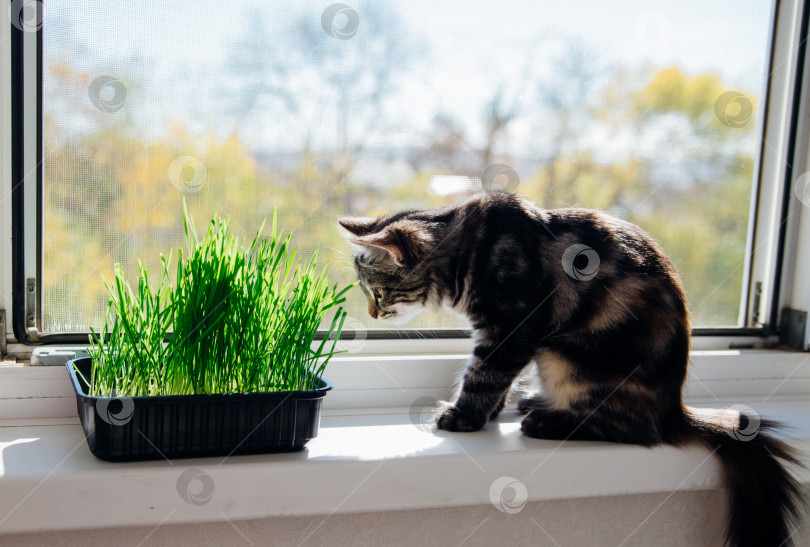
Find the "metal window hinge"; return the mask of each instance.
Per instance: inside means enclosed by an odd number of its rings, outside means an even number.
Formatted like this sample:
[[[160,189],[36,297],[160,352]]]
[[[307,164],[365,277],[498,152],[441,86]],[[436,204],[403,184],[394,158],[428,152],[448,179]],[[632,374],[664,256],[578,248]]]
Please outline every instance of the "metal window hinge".
[[[787,307],[782,309],[779,331],[779,341],[780,345],[798,349],[802,351],[806,349],[805,344],[807,324],[807,317],[808,313],[805,311],[792,309]]]
[[[755,282],[754,286],[752,308],[751,323],[753,327],[761,326],[760,319],[760,311],[762,291],[762,282]]]
[[[37,287],[36,278],[26,278],[26,304],[25,308],[26,326],[29,335],[29,339],[34,340],[38,339],[37,320]]]
[[[7,353],[7,334],[6,313],[4,309],[0,309],[0,358],[4,357]]]

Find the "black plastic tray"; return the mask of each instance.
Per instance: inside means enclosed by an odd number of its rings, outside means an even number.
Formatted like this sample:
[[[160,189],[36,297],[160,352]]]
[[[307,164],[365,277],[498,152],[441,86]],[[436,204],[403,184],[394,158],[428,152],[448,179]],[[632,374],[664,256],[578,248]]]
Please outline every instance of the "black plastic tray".
[[[297,451],[318,434],[322,398],[333,386],[324,380],[324,386],[316,390],[258,393],[108,398],[87,396],[89,386],[74,372],[74,362],[86,379],[90,377],[91,357],[82,357],[66,363],[76,393],[78,412],[90,450],[98,458],[110,461],[128,461]]]

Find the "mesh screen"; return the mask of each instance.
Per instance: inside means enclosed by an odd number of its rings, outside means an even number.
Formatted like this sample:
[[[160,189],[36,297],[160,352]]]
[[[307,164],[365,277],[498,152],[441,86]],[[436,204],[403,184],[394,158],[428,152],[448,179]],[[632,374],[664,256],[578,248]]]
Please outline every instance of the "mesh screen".
[[[215,212],[230,219],[235,232],[251,236],[276,207],[281,225],[306,257],[319,248],[337,282],[353,281],[348,248],[335,221],[341,215],[375,215],[406,208],[434,207],[459,201],[488,183],[508,187],[545,207],[579,206],[599,208],[639,224],[661,242],[683,277],[696,327],[738,325],[752,185],[761,144],[762,120],[773,4],[759,1],[605,2],[356,2],[349,5],[320,2],[108,2],[48,0],[44,23],[43,327],[46,332],[85,331],[102,323],[108,298],[103,279],[111,279],[114,263],[121,263],[134,283],[138,260],[155,272],[161,256],[184,246],[181,204],[184,197],[201,231]],[[430,328],[463,326],[455,316],[431,313],[420,316],[407,326]],[[353,319],[375,327],[359,289],[349,295],[348,312]]]

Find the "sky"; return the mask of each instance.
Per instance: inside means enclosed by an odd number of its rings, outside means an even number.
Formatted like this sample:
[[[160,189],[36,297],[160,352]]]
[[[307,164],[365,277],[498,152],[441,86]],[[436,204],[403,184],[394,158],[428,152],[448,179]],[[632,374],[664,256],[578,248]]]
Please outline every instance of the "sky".
[[[436,113],[446,113],[462,121],[474,136],[481,134],[481,111],[496,82],[516,81],[531,55],[539,71],[549,70],[548,61],[562,42],[579,44],[594,55],[594,62],[604,67],[639,66],[648,61],[656,66],[678,65],[691,75],[707,71],[718,72],[728,84],[759,94],[765,81],[773,4],[759,0],[731,1],[531,1],[409,0],[384,3],[403,20],[401,31],[412,40],[424,43],[422,64],[413,75],[413,82],[402,83],[402,100],[407,103],[413,131],[423,130]],[[258,12],[272,32],[269,42],[283,49],[284,31],[302,11],[315,23],[331,2],[288,2],[253,0],[236,3],[213,1],[138,1],[50,0],[45,7],[45,59],[71,56],[71,62],[92,72],[98,66],[115,66],[116,76],[139,80],[158,97],[139,110],[137,122],[144,127],[168,127],[167,120],[181,120],[194,130],[218,125],[217,120],[207,118],[221,99],[217,84],[224,77],[220,71],[235,42]],[[264,121],[249,135],[259,148],[277,146],[285,130],[272,131]],[[363,3],[343,0],[358,12],[360,24],[353,40],[363,40]],[[79,46],[79,51],[61,49],[66,42]]]

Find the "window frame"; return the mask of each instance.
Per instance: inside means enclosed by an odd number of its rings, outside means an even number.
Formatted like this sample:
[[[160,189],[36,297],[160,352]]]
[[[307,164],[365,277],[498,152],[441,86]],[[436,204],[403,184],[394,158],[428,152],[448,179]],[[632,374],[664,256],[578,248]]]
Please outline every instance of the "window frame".
[[[11,152],[11,125],[10,121],[11,109],[10,83],[11,79],[10,53],[11,49],[10,39],[11,27],[6,10],[0,10],[0,73],[2,77],[0,81],[0,147],[0,194],[0,237],[0,270],[0,323],[0,335],[3,339],[0,349],[5,346],[5,339],[12,334],[11,310],[13,306],[11,297],[12,293],[11,268],[6,265],[11,265],[12,252],[11,239],[12,218],[11,211],[11,201],[8,197],[12,189]]]
[[[744,302],[745,324],[752,328],[762,328],[776,335],[779,331],[780,311],[786,304],[783,284],[794,249],[787,249],[787,234],[795,231],[798,223],[792,204],[795,160],[799,151],[807,146],[797,138],[800,133],[803,87],[806,65],[806,55],[810,1],[777,1],[777,10],[775,14],[766,106],[764,113],[765,124],[759,163],[759,175],[755,181],[755,200],[752,204],[752,244],[749,254],[751,264],[747,272],[747,297]],[[757,283],[762,287],[762,293],[757,294]]]
[[[799,134],[801,93],[805,61],[809,5],[808,0],[776,0],[768,77],[766,83],[763,138],[753,187],[749,220],[749,247],[741,297],[741,328],[694,328],[693,336],[703,346],[718,348],[756,346],[773,342],[778,330],[779,312],[786,299],[782,281],[790,271],[790,260],[796,253],[786,247],[790,234],[796,232],[799,219],[790,212],[794,160],[801,143],[790,146]],[[42,334],[41,304],[42,234],[41,228],[43,169],[42,160],[42,27],[35,32],[25,32],[11,25],[7,10],[2,10],[3,36],[10,36],[2,45],[3,91],[3,155],[3,177],[11,188],[11,200],[3,199],[3,218],[11,218],[0,226],[3,236],[3,263],[12,265],[10,281],[7,270],[0,272],[4,297],[0,309],[6,306],[10,291],[12,304],[7,322],[17,343],[29,348],[37,345],[86,343],[88,333]],[[407,354],[429,351],[425,339],[445,340],[448,347],[470,335],[463,329],[411,329],[406,331],[380,329],[356,334],[370,340],[387,340]],[[26,281],[30,278],[36,278],[36,327],[29,326],[26,316]],[[762,291],[758,301],[754,288],[761,283]],[[36,9],[42,9],[42,3],[35,3]]]

